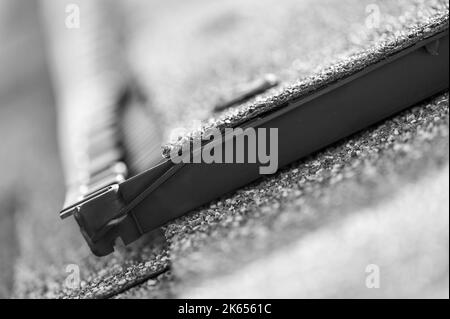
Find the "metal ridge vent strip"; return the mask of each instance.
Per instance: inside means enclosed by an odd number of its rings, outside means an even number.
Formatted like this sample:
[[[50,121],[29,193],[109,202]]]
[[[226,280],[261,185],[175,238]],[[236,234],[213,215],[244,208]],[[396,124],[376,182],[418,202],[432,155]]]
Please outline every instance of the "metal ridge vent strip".
[[[347,77],[325,83],[319,81],[323,87],[304,95],[294,90],[278,100],[280,108],[270,108],[271,112],[259,113],[259,117],[247,117],[241,128],[277,128],[279,137],[279,167],[317,151],[324,147],[382,120],[448,88],[449,84],[448,43],[448,17],[440,16],[413,33],[403,37],[396,43],[388,42],[381,51],[374,51],[369,60],[366,55],[358,55],[349,60],[353,63],[337,65]],[[114,242],[119,237],[127,244],[133,242],[143,234],[155,229],[201,205],[247,184],[260,177],[258,163],[230,164],[175,164],[168,159],[156,166],[123,182],[101,189],[93,196],[64,209],[61,214],[67,216],[73,214],[80,227],[81,231],[92,251],[99,256],[107,255],[114,250]],[[355,68],[347,70],[351,65]]]

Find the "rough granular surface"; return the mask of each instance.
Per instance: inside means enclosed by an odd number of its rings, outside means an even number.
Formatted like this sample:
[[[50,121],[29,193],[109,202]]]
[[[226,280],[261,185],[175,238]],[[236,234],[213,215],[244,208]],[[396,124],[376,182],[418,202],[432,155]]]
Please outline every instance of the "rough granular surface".
[[[391,200],[403,185],[419,183],[425,172],[438,171],[448,165],[448,93],[434,99],[384,123],[281,171],[276,175],[238,191],[235,195],[224,198],[192,215],[180,219],[168,226],[166,232],[172,247],[173,255],[178,257],[178,262],[174,262],[173,272],[181,278],[186,278],[187,286],[198,281],[198,277],[209,279],[216,278],[218,273],[227,274],[241,268],[245,263],[284,249],[287,244],[306,237],[330,224],[338,224],[350,214],[359,214],[367,207],[372,207]],[[441,234],[440,252],[444,251],[449,242],[445,240],[445,232],[448,222],[444,200],[441,207],[440,222],[436,221],[436,232]],[[437,267],[445,274],[445,263]],[[279,264],[289,263],[288,258]],[[370,252],[367,257],[370,261]]]
[[[202,132],[215,128],[223,129],[227,127],[234,127],[263,114],[276,109],[291,101],[295,100],[351,75],[396,53],[415,44],[419,41],[427,38],[448,29],[448,3],[429,7],[432,9],[418,19],[413,19],[410,14],[402,17],[395,31],[391,26],[379,32],[379,42],[372,46],[342,59],[334,62],[315,73],[293,84],[274,90],[264,96],[260,96],[255,100],[240,106],[229,111],[217,118],[212,118],[208,120],[206,125],[201,127],[185,136],[175,136],[176,142],[163,147],[163,154],[168,157],[172,148],[179,148],[183,143],[201,137]]]

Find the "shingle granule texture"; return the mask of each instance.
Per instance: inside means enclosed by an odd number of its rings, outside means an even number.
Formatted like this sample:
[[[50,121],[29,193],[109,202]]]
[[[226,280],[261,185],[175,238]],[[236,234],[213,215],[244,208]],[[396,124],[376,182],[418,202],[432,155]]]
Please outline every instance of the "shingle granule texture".
[[[184,279],[179,293],[199,283],[240,269],[248,262],[256,260],[263,262],[264,257],[284,248],[291,243],[330,225],[337,224],[347,216],[360,213],[367,207],[373,207],[395,198],[395,194],[407,185],[420,183],[421,179],[431,172],[439,172],[448,165],[449,144],[448,92],[381,124],[282,170],[276,175],[244,188],[197,211],[170,224],[166,231],[171,247],[174,276]],[[441,234],[448,228],[445,212],[435,221],[436,230],[426,229]],[[440,274],[422,273],[423,278],[446,275],[441,261],[435,264]],[[449,244],[444,235],[437,251],[443,252]],[[438,256],[422,250],[419,254],[427,254],[431,260],[439,260]],[[345,257],[346,251],[332,253],[351,260],[352,256]],[[288,258],[279,264],[289,263]],[[406,219],[409,212],[403,211]],[[367,264],[371,264],[369,254]],[[434,201],[430,198],[422,200]]]
[[[258,259],[246,264],[228,275],[217,275],[201,282],[194,283],[181,292],[181,297],[200,298],[290,298],[294,297],[303,298],[405,298],[430,297],[448,298],[448,270],[449,172],[448,168],[431,173],[417,183],[405,183],[401,189],[396,189],[396,195],[372,206],[360,209],[357,214],[341,215],[339,221],[325,225],[312,232],[307,232],[297,240],[293,238],[288,245],[281,245],[265,255],[263,263]],[[367,289],[373,286],[374,275],[377,270],[380,275],[379,289]],[[417,198],[432,198],[434,201],[418,201]],[[328,214],[337,213],[331,206]],[[309,210],[308,205],[304,205],[303,209]]]
[[[283,106],[288,102],[300,98],[356,73],[361,70],[413,45],[419,41],[427,38],[448,29],[449,24],[448,15],[448,7],[442,6],[435,14],[418,22],[407,18],[402,19],[402,28],[394,32],[385,33],[381,41],[370,47],[333,63],[319,71],[293,84],[279,88],[254,101],[242,105],[227,112],[216,119],[211,118],[205,126],[201,127],[185,136],[177,136],[175,143],[169,144],[163,148],[164,155],[168,157],[172,148],[178,149],[184,143],[190,140],[200,138],[202,133],[212,128],[222,129],[229,127],[235,127],[247,121]]]

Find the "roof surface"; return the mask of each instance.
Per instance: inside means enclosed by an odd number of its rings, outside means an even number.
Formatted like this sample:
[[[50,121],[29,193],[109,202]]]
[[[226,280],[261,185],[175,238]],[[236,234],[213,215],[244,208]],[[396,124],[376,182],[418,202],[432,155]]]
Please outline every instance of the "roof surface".
[[[90,253],[74,223],[60,221],[56,216],[63,197],[62,176],[54,137],[55,119],[48,75],[42,66],[28,77],[27,83],[37,83],[26,94],[3,103],[8,106],[0,110],[13,115],[0,127],[1,133],[20,132],[11,136],[9,150],[20,144],[30,146],[7,153],[21,154],[21,161],[15,161],[13,155],[0,158],[2,163],[18,172],[5,181],[0,216],[15,228],[7,233],[16,238],[5,252],[11,262],[4,267],[14,276],[6,291],[17,297],[148,297],[152,298],[205,296],[210,297],[317,297],[352,296],[385,297],[448,296],[448,231],[449,95],[444,92],[390,119],[265,178],[186,215],[129,247],[124,247],[104,258],[97,258]],[[424,21],[437,14],[448,14],[448,1],[385,1],[377,3],[382,14],[381,23],[387,30],[367,28],[366,7],[374,1],[289,1],[281,6],[270,0],[241,2],[225,0],[219,4],[197,0],[188,4],[169,1],[154,3],[134,1],[127,5],[125,13],[133,17],[127,28],[129,32],[127,57],[149,99],[147,107],[154,118],[146,121],[147,110],[134,106],[124,115],[133,126],[125,125],[132,169],[137,172],[149,167],[148,155],[142,155],[143,145],[152,140],[148,125],[157,125],[163,139],[167,139],[174,127],[195,128],[198,119],[208,119],[216,102],[237,87],[266,73],[275,73],[285,85],[310,76],[327,65],[386,39],[386,32],[395,35],[412,21]],[[366,266],[372,264],[379,265],[382,276],[382,289],[372,290],[365,287]],[[68,264],[78,264],[83,282],[80,289],[65,288],[66,268]],[[255,101],[230,111],[239,113]]]

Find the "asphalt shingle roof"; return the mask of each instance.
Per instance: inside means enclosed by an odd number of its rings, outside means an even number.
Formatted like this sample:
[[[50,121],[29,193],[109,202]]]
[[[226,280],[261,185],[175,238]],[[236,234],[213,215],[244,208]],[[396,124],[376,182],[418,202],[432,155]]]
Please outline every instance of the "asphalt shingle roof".
[[[294,282],[315,273],[314,253],[325,251],[304,248],[322,242],[311,240],[327,233],[336,235],[337,248],[349,248],[344,251],[326,252],[336,257],[342,270],[350,263],[352,270],[358,271],[357,265],[376,263],[378,256],[382,268],[390,263],[398,265],[394,273],[386,267],[388,279],[403,269],[408,272],[414,264],[422,280],[410,292],[403,290],[404,283],[396,280],[378,293],[383,296],[420,294],[421,287],[431,294],[448,294],[448,286],[441,288],[439,279],[448,275],[448,260],[440,258],[448,247],[448,208],[437,207],[428,221],[426,212],[393,210],[408,221],[404,232],[392,232],[402,223],[385,221],[386,215],[372,213],[383,202],[388,212],[404,188],[419,196],[422,189],[430,186],[430,176],[448,173],[449,151],[449,134],[448,93],[443,93],[397,116],[281,170],[273,176],[267,177],[192,212],[128,247],[123,247],[104,259],[92,256],[74,224],[57,220],[58,203],[53,193],[61,195],[61,175],[49,179],[46,187],[34,192],[17,216],[19,255],[15,264],[14,297],[138,297],[203,296],[206,288],[214,296],[228,296],[241,288],[244,293],[255,294],[266,284],[277,297],[283,294],[283,289],[276,290],[277,279],[284,283],[277,269]],[[283,83],[282,89],[296,82],[294,95],[302,94],[302,79],[315,79],[314,74],[330,63],[345,58],[387,39],[387,34],[399,38],[412,21],[439,21],[433,27],[441,27],[443,14],[448,20],[448,1],[376,1],[380,9],[382,29],[367,29],[365,7],[375,1],[287,1],[281,5],[272,1],[224,1],[219,4],[199,0],[187,3],[134,1],[124,4],[124,14],[129,16],[126,56],[149,100],[147,110],[135,108],[126,111],[125,120],[136,125],[125,127],[133,172],[149,168],[142,150],[153,134],[148,132],[148,125],[159,125],[161,140],[167,140],[173,127],[195,128],[196,119],[208,119],[215,104],[223,95],[233,91],[238,84],[257,78],[266,73],[275,73]],[[364,292],[352,271],[340,271],[342,281],[315,292],[319,296],[334,296],[338,290]],[[367,233],[358,247],[342,240],[345,229],[361,229],[365,222],[375,227],[386,226],[386,233]],[[80,266],[83,286],[75,290],[64,287],[66,265],[74,263]],[[251,101],[228,111],[232,116],[248,114],[247,109],[265,102]],[[294,296],[301,296],[307,291],[293,284],[284,288]],[[430,204],[449,199],[436,192],[436,197],[415,199]],[[303,267],[299,272],[289,266],[291,253]],[[49,163],[56,163],[56,146],[48,150]],[[278,88],[266,93],[266,104],[274,93],[284,96]],[[44,114],[54,114],[49,109],[34,119],[47,124]],[[40,184],[41,180],[30,179],[26,183],[30,189]],[[320,269],[325,272],[335,269],[324,261]],[[413,233],[425,220],[426,225],[414,239]],[[50,173],[54,167],[44,161],[40,164]],[[251,267],[266,264],[271,271],[264,275],[264,269]],[[448,180],[436,178],[438,184],[448,188]],[[384,255],[383,251],[391,243],[394,253]],[[423,256],[437,266],[431,272]],[[148,110],[154,119],[147,121],[142,114]],[[39,145],[45,145],[44,137],[35,148],[40,155]],[[339,77],[343,69],[336,68],[334,76]],[[224,280],[231,283],[222,289],[220,283]],[[386,222],[373,222],[374,215]],[[254,270],[256,281],[248,275]]]

